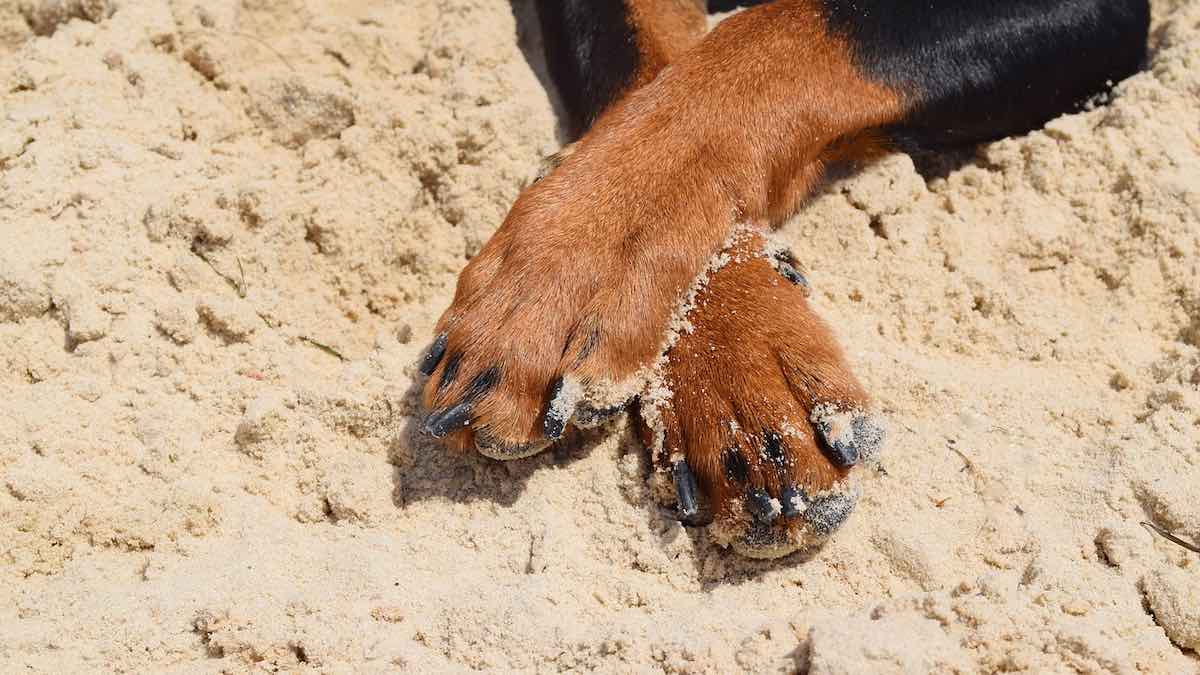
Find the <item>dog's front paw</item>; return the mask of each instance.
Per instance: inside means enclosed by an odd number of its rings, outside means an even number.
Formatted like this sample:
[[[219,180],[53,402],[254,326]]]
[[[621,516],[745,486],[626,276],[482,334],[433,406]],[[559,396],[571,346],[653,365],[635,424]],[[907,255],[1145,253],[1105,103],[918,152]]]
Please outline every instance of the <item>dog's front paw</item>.
[[[618,132],[598,130],[557,161],[555,168],[523,192],[499,230],[461,274],[453,303],[441,319],[421,369],[429,378],[422,398],[428,412],[422,426],[427,434],[499,459],[513,459],[535,454],[561,435],[569,424],[590,422],[622,407],[640,391],[652,362],[661,353],[666,324],[681,295],[731,230],[733,204],[704,167],[668,154],[669,136],[654,142],[640,141],[638,134],[621,127]]]
[[[748,235],[722,256],[728,260],[699,290],[685,326],[668,352],[641,403],[661,496],[674,503],[685,524],[708,524],[715,540],[751,557],[776,558],[824,540],[850,516],[858,496],[851,469],[876,457],[883,440],[882,422],[868,411],[867,397],[851,371],[829,328],[816,316],[806,301],[808,282],[789,255],[768,249],[758,235]]]

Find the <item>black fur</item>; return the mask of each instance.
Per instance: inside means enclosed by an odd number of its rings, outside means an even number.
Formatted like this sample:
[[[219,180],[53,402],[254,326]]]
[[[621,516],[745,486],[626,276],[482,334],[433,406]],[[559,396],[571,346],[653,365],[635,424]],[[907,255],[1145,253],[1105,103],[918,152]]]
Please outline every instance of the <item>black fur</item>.
[[[537,5],[548,66],[567,112],[572,135],[576,137],[582,134],[596,118],[631,82],[639,63],[634,31],[628,20],[626,6],[622,0],[538,0]]]
[[[1149,15],[1148,0],[827,0],[822,0],[831,29],[849,38],[863,74],[901,92],[914,109],[907,119],[886,131],[902,149],[945,147],[989,140],[1035,129],[1056,116],[1076,110],[1080,104],[1137,71],[1145,59]],[[580,135],[632,80],[638,64],[635,36],[623,0],[537,0],[548,64],[566,107],[574,135]],[[709,0],[710,11],[762,4],[768,0]]]
[[[849,36],[859,65],[868,77],[882,81],[902,93],[917,107],[907,120],[889,131],[901,144],[935,147],[987,140],[1028,131],[1057,116],[1077,109],[1081,103],[1137,71],[1145,59],[1149,16],[1147,0],[925,0],[916,3],[899,0],[823,0],[831,30]]]

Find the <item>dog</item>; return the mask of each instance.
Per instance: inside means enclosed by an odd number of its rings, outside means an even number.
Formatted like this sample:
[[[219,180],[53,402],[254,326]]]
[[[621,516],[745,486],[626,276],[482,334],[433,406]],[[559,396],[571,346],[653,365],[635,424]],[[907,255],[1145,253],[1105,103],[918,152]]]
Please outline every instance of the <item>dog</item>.
[[[760,232],[792,216],[832,166],[862,164],[893,151],[935,151],[1027,132],[1089,100],[1137,71],[1145,61],[1149,16],[1148,0],[777,0],[753,3],[706,33],[708,8],[696,0],[538,0],[548,67],[576,138],[519,197],[494,236],[465,267],[423,362],[426,434],[501,460],[538,453],[568,429],[601,420],[641,394],[642,431],[663,486],[686,524],[709,524],[715,540],[751,557],[776,557],[825,539],[845,520],[856,502],[849,471],[878,452],[883,429],[831,332],[806,303],[807,283],[793,257],[770,246]]]

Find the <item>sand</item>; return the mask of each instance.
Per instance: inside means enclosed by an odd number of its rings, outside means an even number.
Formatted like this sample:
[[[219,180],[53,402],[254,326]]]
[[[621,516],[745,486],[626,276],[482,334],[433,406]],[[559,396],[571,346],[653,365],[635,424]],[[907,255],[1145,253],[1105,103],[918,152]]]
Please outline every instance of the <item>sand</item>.
[[[1200,672],[1200,558],[1138,525],[1147,520],[1188,540],[1200,535],[1200,1],[1157,1],[1151,68],[1119,86],[1112,103],[1053,121],[1044,130],[951,157],[892,157],[859,175],[833,182],[779,232],[807,269],[817,308],[830,320],[891,424],[884,468],[841,533],[819,552],[768,563],[744,560],[679,525],[650,496],[647,458],[622,421],[559,450],[510,464],[444,452],[414,434],[416,362],[461,268],[495,227],[539,159],[562,143],[529,1],[0,0],[0,672],[432,671],[909,672]]]

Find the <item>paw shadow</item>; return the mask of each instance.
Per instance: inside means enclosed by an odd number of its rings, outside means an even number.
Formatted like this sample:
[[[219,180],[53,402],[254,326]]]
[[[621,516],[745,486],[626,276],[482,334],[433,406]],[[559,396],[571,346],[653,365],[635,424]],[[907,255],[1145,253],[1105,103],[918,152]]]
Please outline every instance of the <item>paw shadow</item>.
[[[517,44],[530,68],[548,96],[556,117],[559,122],[556,134],[560,147],[574,141],[563,122],[569,118],[556,88],[551,78],[545,57],[543,36],[534,0],[509,0],[517,26]]]
[[[971,146],[962,148],[947,148],[936,150],[924,150],[917,148],[908,148],[907,152],[910,156],[918,174],[928,183],[938,179],[946,179],[951,175],[970,166],[980,166],[984,164],[979,153],[979,146]]]
[[[621,447],[636,448],[638,472],[632,483],[620,487],[619,494],[626,502],[643,513],[650,531],[656,533],[656,546],[682,551],[675,558],[680,565],[691,567],[703,591],[754,581],[769,572],[806,563],[819,552],[820,546],[771,560],[749,559],[721,547],[710,538],[705,527],[679,527],[674,507],[664,506],[652,494],[650,484],[652,466],[648,452],[637,437],[632,425],[605,426],[593,431],[570,433],[546,451],[525,459],[506,461],[490,459],[475,452],[448,450],[420,431],[422,417],[420,399],[425,379],[419,377],[405,391],[402,409],[406,419],[387,445],[388,460],[392,467],[392,503],[398,510],[426,500],[446,500],[463,504],[486,502],[501,506],[512,506],[521,497],[530,479],[539,471],[565,467],[588,456],[612,434],[617,434]],[[687,546],[678,547],[679,537],[687,537]]]

